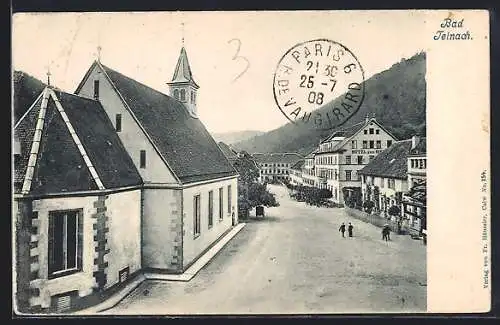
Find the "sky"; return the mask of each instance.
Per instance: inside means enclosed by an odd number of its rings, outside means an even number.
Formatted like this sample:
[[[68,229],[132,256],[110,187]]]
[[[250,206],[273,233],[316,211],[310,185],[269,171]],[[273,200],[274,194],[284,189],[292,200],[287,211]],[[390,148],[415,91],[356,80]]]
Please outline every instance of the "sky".
[[[325,38],[341,43],[355,55],[365,71],[365,78],[387,69],[403,58],[408,58],[425,49],[425,37],[430,37],[422,32],[426,19],[425,11],[324,11],[250,12],[162,12],[110,13],[29,13],[15,14],[13,18],[12,41],[12,60],[14,69],[23,71],[43,81],[47,80],[46,71],[50,68],[52,84],[68,92],[73,92],[97,55],[97,46],[101,47],[101,63],[153,88],[168,94],[167,82],[171,80],[184,38],[184,43],[195,80],[200,87],[198,91],[198,115],[209,131],[218,133],[246,130],[269,131],[287,123],[287,119],[278,108],[273,97],[273,76],[280,58],[296,44],[314,39]]]

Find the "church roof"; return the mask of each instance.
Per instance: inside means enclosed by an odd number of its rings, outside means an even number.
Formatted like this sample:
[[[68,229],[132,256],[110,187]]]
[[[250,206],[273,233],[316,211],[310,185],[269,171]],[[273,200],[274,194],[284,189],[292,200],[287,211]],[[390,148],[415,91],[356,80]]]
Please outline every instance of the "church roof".
[[[401,179],[406,179],[407,175],[407,158],[410,152],[412,142],[409,140],[404,140],[396,142],[373,158],[373,160],[359,171],[359,174],[376,176]]]
[[[19,120],[40,95],[46,86],[43,82],[37,79],[22,71],[14,71],[13,76],[13,106],[14,108],[13,121],[15,125]]]
[[[189,183],[236,175],[237,173],[200,120],[191,116],[181,102],[99,63],[95,63],[101,65],[111,82],[127,104],[131,111],[175,174],[182,183]]]
[[[131,159],[122,144],[101,104],[97,101],[66,93],[47,87],[14,129],[15,137],[19,140],[21,149],[19,158],[15,162],[14,188],[16,192],[38,195],[80,191],[112,189],[127,186],[140,185],[142,180]]]
[[[199,87],[194,80],[189,63],[186,51],[184,47],[182,47],[174,73],[172,80],[169,84],[178,83],[192,83],[196,88],[200,88]]]
[[[237,152],[224,142],[221,141],[217,143],[224,154],[230,161],[233,160],[237,159]]]

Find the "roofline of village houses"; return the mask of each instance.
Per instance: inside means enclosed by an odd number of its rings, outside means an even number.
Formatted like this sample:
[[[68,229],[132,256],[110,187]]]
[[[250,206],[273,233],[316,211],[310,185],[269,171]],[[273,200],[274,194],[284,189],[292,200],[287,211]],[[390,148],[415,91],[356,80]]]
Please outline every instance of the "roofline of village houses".
[[[76,191],[71,191],[54,193],[36,194],[29,194],[25,195],[18,193],[13,194],[13,199],[37,199],[50,198],[74,196],[75,197],[99,195],[108,194],[112,194],[130,190],[141,189],[158,189],[162,188],[167,189],[183,189],[195,186],[217,182],[236,178],[240,176],[239,174],[202,181],[184,184],[166,183],[147,183],[123,187],[98,190]]]

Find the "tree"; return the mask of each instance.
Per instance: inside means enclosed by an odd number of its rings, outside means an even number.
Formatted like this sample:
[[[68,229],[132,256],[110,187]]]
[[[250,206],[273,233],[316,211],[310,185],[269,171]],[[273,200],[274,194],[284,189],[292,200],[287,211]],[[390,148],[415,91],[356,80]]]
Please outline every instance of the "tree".
[[[238,172],[240,176],[238,180],[238,205],[239,217],[244,218],[248,218],[251,209],[257,206],[263,206],[270,207],[279,205],[273,194],[268,191],[266,185],[258,183],[259,171],[251,155],[242,150],[233,164],[233,166]]]
[[[359,187],[345,187],[343,188],[342,188],[344,200],[346,205],[351,208],[356,208],[360,209],[362,205],[362,195],[361,188]]]
[[[242,151],[238,156],[238,158],[234,161],[233,166],[238,172],[240,176],[239,179],[242,183],[248,184],[252,183],[257,182],[259,175],[259,170],[254,161],[251,155],[246,152],[247,151]]]
[[[401,211],[400,212],[400,208],[396,205],[392,205],[388,210],[388,214],[392,216],[399,216]]]
[[[315,187],[298,185],[295,189],[297,191],[290,196],[299,201],[305,201],[307,205],[312,205],[319,206],[324,205],[328,199],[332,197],[331,191],[327,189],[320,189]]]
[[[373,208],[374,208],[375,204],[373,201],[366,201],[363,203],[363,207],[365,210],[365,212],[370,213],[371,213]]]

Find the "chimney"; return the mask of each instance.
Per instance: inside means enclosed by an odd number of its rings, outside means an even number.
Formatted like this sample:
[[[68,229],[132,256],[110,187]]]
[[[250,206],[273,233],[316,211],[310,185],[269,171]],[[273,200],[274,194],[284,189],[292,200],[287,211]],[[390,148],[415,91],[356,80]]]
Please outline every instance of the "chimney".
[[[416,135],[414,135],[411,139],[412,143],[411,146],[411,150],[414,150],[419,143],[420,141],[420,137]]]
[[[368,113],[367,113],[365,117],[365,123],[368,123],[370,119],[370,117]]]

